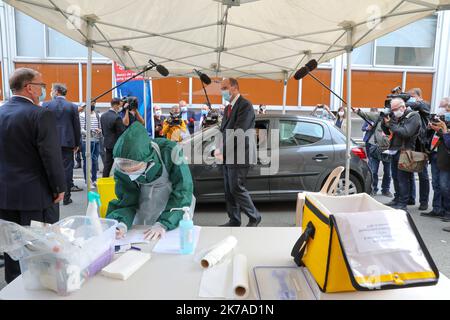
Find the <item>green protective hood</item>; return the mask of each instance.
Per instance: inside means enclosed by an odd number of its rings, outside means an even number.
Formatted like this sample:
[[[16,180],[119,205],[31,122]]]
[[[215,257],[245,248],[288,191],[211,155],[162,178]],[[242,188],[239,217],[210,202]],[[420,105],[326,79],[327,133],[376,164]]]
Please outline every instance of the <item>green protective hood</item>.
[[[153,153],[153,149],[151,146],[151,141],[147,131],[143,125],[137,122],[136,122],[126,130],[119,139],[116,144],[113,153],[114,158],[119,158],[132,160],[142,162],[149,162],[152,158]]]

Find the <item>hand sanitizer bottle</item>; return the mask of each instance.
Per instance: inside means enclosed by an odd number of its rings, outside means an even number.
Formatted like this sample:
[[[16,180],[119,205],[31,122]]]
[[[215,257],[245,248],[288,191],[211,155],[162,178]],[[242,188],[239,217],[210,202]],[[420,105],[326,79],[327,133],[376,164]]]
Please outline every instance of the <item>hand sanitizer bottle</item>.
[[[100,195],[94,192],[89,192],[88,197],[89,204],[87,209],[86,216],[90,218],[92,224],[96,235],[100,235],[102,232],[102,228],[98,212],[98,208],[100,205]]]
[[[190,212],[190,207],[183,207],[184,214],[183,219],[179,224],[180,232],[180,253],[184,255],[189,255],[193,253],[194,249],[194,226]]]

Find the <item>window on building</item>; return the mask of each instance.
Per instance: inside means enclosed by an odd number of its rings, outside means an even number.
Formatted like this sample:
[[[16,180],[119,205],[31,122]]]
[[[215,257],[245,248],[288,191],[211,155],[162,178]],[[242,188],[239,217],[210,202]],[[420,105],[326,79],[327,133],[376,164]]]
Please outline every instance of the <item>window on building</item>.
[[[377,40],[376,43],[376,65],[414,66],[431,67],[434,61],[435,43],[437,27],[437,16],[431,16],[404,27]]]
[[[366,44],[356,49],[352,52],[352,63],[356,65],[372,65],[373,63],[373,42]]]
[[[87,57],[87,48],[58,32],[44,25],[32,18],[16,10],[15,13],[16,37],[17,47],[17,56],[21,57],[44,58],[55,58],[78,59]],[[94,58],[104,58],[104,57],[94,52],[93,55]]]
[[[15,13],[16,40],[17,46],[17,55],[24,57],[45,58],[45,48],[44,25],[40,23],[32,18],[16,10]]]

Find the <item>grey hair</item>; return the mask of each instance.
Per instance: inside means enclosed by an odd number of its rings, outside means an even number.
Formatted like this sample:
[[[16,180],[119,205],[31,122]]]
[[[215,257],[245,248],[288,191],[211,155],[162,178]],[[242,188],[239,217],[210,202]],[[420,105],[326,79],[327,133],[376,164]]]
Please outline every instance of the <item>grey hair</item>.
[[[53,91],[58,92],[56,93],[63,95],[61,96],[66,96],[67,94],[67,86],[64,84],[58,83],[54,83],[52,86]]]
[[[29,68],[20,68],[15,70],[9,79],[9,85],[12,92],[15,93],[21,91],[27,84],[32,83],[34,79],[40,75],[41,74],[37,71]]]
[[[406,107],[406,104],[404,100],[400,98],[394,98],[393,100],[392,98],[391,105],[392,107],[392,104],[397,103],[401,106],[404,107]]]

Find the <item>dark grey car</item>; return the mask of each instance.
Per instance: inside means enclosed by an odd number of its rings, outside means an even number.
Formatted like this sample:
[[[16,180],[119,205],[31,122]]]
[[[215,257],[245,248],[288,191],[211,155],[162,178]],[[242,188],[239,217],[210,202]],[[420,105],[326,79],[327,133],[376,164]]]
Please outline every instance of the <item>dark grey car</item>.
[[[247,186],[254,201],[272,201],[295,200],[300,191],[319,191],[332,171],[338,166],[345,166],[346,152],[346,137],[333,123],[314,118],[286,115],[259,115],[256,119],[256,129],[267,129],[270,137],[273,130],[279,130],[279,171],[274,175],[261,175],[261,169],[269,167],[260,162],[251,168],[248,177]],[[189,164],[194,182],[195,195],[198,202],[224,202],[224,192],[222,166],[215,164]],[[364,149],[354,143],[352,149],[350,194],[371,192],[371,175],[365,157]],[[208,155],[212,149],[205,152],[205,148],[212,148],[213,140],[219,138],[210,133],[217,130],[217,128],[210,128],[193,136],[188,148],[191,148],[191,155],[197,153],[204,153]],[[342,179],[339,186],[340,193],[344,192],[344,179]],[[272,143],[269,138],[268,150],[270,154]],[[207,156],[211,162],[212,157]]]

